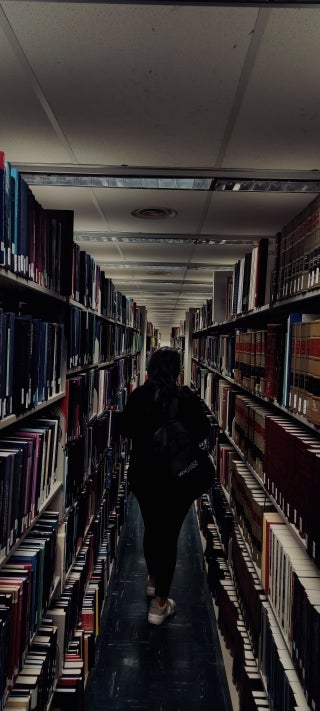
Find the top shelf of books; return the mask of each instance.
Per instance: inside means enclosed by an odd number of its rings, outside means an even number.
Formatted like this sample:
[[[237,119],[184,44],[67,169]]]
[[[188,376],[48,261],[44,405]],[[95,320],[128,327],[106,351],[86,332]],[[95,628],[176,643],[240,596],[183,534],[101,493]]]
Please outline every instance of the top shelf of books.
[[[205,329],[233,324],[242,326],[259,318],[260,322],[265,316],[270,321],[287,317],[292,310],[301,311],[308,314],[319,312],[320,298],[320,195],[298,214],[273,238],[262,237],[253,249],[240,259],[228,271],[216,270],[213,275],[213,295],[193,315],[193,333]]]

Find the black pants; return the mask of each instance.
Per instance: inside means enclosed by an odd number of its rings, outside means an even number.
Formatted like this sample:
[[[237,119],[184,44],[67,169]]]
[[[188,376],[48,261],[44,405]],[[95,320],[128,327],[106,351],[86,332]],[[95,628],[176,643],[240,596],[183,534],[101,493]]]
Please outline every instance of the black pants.
[[[149,576],[155,577],[155,595],[162,597],[168,596],[175,570],[177,554],[177,543],[182,524],[190,507],[190,501],[183,500],[174,492],[167,493],[165,498],[155,492],[136,490],[134,492],[139,504],[144,523],[143,549]]]

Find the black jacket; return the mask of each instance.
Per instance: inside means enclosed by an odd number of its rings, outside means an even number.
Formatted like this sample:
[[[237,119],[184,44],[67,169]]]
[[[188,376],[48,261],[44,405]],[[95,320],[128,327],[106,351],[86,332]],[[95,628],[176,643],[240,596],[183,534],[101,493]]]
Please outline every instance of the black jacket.
[[[153,433],[165,419],[167,408],[161,399],[155,398],[155,387],[147,380],[143,385],[136,388],[129,397],[122,415],[121,431],[132,440],[132,447],[128,472],[129,481],[133,489],[136,484],[143,484],[148,482],[154,486],[155,482],[152,464],[153,454],[152,443]],[[199,397],[186,386],[174,390],[172,395],[178,395],[178,411],[177,416],[189,429],[191,438],[196,442],[201,442],[208,436],[209,428],[209,422]]]

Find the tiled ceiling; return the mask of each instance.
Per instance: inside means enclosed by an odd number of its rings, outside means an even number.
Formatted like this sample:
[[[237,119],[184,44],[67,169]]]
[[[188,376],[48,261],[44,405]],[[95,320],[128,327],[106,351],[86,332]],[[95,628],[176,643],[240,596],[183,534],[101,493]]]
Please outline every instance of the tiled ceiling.
[[[8,0],[0,3],[0,149],[5,151],[6,157],[33,181],[32,190],[43,207],[69,208],[75,211],[75,238],[103,267],[121,291],[147,307],[148,317],[166,338],[170,327],[183,320],[188,309],[199,305],[212,294],[212,270],[229,268],[262,236],[273,236],[284,224],[309,203],[319,191],[320,135],[319,53],[320,11],[318,4],[294,3],[220,3],[54,2]],[[78,179],[82,176],[155,178],[210,178],[211,191],[164,187],[112,187]],[[229,189],[243,178],[259,181],[259,190]],[[143,219],[131,215],[135,209],[147,209],[154,219]],[[173,216],[155,219],[154,210],[172,210]],[[292,193],[274,180],[291,181]],[[225,190],[213,181],[225,178]]]

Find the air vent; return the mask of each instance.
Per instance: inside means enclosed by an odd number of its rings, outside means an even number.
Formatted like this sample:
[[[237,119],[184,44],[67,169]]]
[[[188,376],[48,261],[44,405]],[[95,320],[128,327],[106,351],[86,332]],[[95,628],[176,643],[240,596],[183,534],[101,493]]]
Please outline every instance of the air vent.
[[[133,216],[141,219],[152,220],[163,219],[175,217],[177,213],[175,210],[167,208],[138,208],[130,212]]]

